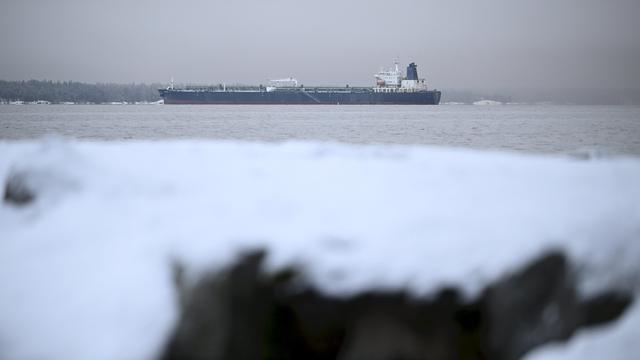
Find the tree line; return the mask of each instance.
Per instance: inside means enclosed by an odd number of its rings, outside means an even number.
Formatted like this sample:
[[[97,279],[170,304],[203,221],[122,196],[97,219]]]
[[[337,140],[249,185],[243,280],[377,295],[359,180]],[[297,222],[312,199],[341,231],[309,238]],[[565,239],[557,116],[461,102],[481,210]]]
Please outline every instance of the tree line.
[[[29,102],[41,100],[57,103],[69,102],[80,103],[139,102],[151,102],[159,100],[158,88],[164,87],[160,84],[123,84],[101,83],[93,84],[69,81],[59,82],[45,80],[11,81],[0,80],[0,101],[24,101]]]

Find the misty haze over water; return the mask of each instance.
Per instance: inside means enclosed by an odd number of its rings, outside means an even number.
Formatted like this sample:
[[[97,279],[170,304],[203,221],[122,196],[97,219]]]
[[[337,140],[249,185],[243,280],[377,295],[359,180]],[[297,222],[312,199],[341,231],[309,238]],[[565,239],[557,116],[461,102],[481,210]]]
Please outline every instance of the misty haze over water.
[[[633,0],[508,1],[504,0],[421,1],[339,0],[315,1],[277,0],[207,1],[203,0],[103,1],[90,0],[30,1],[9,0],[4,2],[0,14],[0,79],[11,80],[41,79],[125,83],[168,83],[171,76],[181,83],[263,83],[270,78],[293,76],[310,85],[373,85],[373,74],[382,66],[389,66],[396,57],[403,64],[414,61],[431,88],[492,91],[524,97],[552,91],[556,94],[579,92],[602,94],[637,94],[630,97],[637,100],[640,81],[640,2]]]

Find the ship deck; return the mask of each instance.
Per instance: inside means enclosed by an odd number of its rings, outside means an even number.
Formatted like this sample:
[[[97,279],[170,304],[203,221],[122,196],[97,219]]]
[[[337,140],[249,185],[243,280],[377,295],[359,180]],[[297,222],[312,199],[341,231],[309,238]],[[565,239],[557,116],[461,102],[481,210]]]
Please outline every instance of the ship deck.
[[[346,87],[328,86],[300,87],[283,87],[269,88],[262,86],[187,86],[183,88],[167,89],[171,91],[192,92],[299,92],[301,91],[323,93],[368,93],[373,92],[373,88],[369,87],[358,87],[344,86]]]

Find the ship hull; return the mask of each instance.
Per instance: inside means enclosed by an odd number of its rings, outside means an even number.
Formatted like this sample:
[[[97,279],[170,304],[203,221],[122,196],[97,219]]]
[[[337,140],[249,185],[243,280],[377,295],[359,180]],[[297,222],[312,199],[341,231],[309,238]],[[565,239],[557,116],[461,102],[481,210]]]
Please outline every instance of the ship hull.
[[[281,91],[198,91],[164,89],[160,89],[160,94],[166,104],[251,104],[260,105],[275,104],[328,105],[379,105],[439,105],[441,95],[440,91],[393,92],[355,91],[327,92],[319,92],[311,90]]]

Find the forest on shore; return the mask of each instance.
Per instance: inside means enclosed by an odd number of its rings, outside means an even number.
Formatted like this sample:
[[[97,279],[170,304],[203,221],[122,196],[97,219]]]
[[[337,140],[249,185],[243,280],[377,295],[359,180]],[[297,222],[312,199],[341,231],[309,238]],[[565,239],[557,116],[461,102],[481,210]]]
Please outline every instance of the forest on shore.
[[[127,84],[97,83],[93,84],[70,81],[31,80],[25,81],[10,81],[0,80],[0,102],[22,101],[26,102],[45,101],[52,103],[76,103],[80,104],[122,102],[132,103],[139,102],[153,102],[161,100],[157,89],[164,86],[160,84]]]

